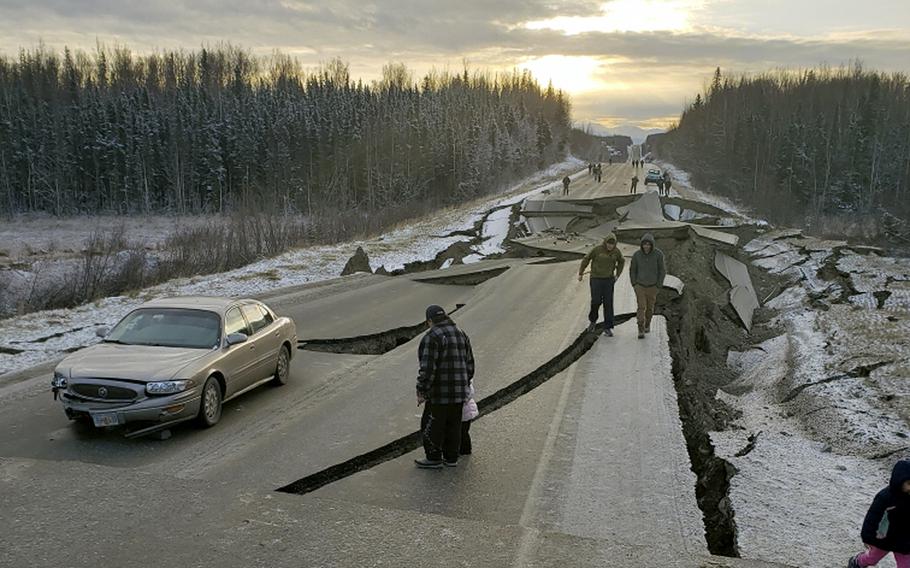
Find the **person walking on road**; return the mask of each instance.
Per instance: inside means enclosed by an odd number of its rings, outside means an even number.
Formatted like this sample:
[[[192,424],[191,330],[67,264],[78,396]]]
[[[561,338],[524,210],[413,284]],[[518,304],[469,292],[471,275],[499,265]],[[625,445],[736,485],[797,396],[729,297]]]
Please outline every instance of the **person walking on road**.
[[[663,196],[664,188],[664,182],[662,178],[659,178],[656,183],[658,187],[659,192],[659,196]]]
[[[602,164],[599,163],[595,166],[596,180],[600,184],[602,180]]]
[[[602,243],[589,251],[582,260],[578,275],[579,282],[583,280],[584,273],[589,264],[591,265],[590,288],[591,297],[588,332],[594,332],[601,304],[604,308],[604,335],[613,336],[614,318],[614,305],[613,300],[615,283],[622,271],[625,263],[624,257],[617,247],[617,239],[613,233],[609,233],[604,239]]]
[[[457,465],[461,442],[462,416],[464,404],[470,397],[470,387],[474,374],[474,358],[469,338],[448,316],[443,308],[437,305],[431,305],[425,311],[427,323],[430,328],[421,340],[418,350],[419,370],[416,385],[417,405],[425,404],[420,426],[426,458],[414,460],[418,467],[428,469],[439,469],[445,466],[453,467]]]
[[[663,177],[664,195],[668,198],[670,195],[670,189],[672,184],[671,179],[669,172],[665,171]]]
[[[645,334],[650,332],[650,325],[654,310],[658,290],[663,284],[666,272],[663,252],[655,247],[654,237],[649,233],[642,236],[640,249],[634,253],[630,265],[629,276],[636,296],[637,308],[638,339],[644,338]]]
[[[631,184],[630,193],[633,194],[637,193],[637,186],[639,179],[636,174],[631,179]]]
[[[875,565],[889,553],[893,553],[897,568],[910,568],[910,460],[900,460],[894,465],[888,487],[881,490],[875,497],[865,517],[860,535],[867,549],[848,560],[848,568],[862,568]]]
[[[563,195],[568,195],[569,193],[569,188],[571,181],[570,177],[567,174],[563,179],[562,181],[564,189],[563,190]]]
[[[589,174],[590,175],[592,175],[593,171],[593,167],[594,167],[593,163],[589,163],[587,166]]]

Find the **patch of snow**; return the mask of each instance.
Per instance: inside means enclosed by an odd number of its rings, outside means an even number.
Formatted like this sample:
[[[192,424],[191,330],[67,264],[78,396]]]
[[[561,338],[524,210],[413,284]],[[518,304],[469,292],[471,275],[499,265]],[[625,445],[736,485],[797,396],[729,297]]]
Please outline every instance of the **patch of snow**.
[[[448,268],[453,264],[454,260],[453,258],[447,258],[440,267],[440,269],[443,269]]]
[[[510,224],[510,219],[512,211],[511,207],[507,206],[496,210],[486,217],[481,232],[482,243],[473,250],[481,255],[487,255],[505,252],[503,244],[508,235]]]
[[[697,189],[692,184],[690,174],[668,162],[660,161],[653,162],[663,170],[669,172],[673,181],[673,187],[671,195],[694,199],[734,214],[749,222],[762,226],[768,226],[768,221],[752,218],[744,209],[726,198],[708,193]]]
[[[786,336],[780,336],[744,353],[731,353],[728,358],[729,365],[739,372],[739,379],[732,385],[740,394],[736,396],[720,391],[717,397],[741,412],[733,430],[710,433],[717,454],[737,468],[737,474],[731,478],[730,498],[736,517],[739,547],[743,557],[816,568],[845,563],[845,559],[863,549],[859,533],[865,513],[876,492],[886,484],[890,470],[888,465],[859,457],[839,454],[826,444],[811,441],[800,435],[801,425],[776,404],[779,385],[785,382],[794,355],[801,352],[802,346]],[[754,449],[744,452],[750,436],[754,436]],[[810,318],[802,321],[812,335]]]

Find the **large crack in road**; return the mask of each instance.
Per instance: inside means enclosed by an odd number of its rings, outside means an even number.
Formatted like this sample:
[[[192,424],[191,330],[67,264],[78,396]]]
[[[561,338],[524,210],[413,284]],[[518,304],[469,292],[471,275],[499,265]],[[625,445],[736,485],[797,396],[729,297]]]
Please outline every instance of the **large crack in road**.
[[[599,326],[595,333],[583,332],[567,347],[542,365],[505,387],[477,402],[480,413],[479,419],[505,406],[538,387],[570,366],[586,353],[598,339],[603,328]],[[382,446],[302,478],[278,489],[276,491],[304,495],[322,487],[406,454],[419,448],[421,444],[420,432],[416,431],[398,438]],[[615,315],[616,326],[636,317],[632,313]]]
[[[669,258],[674,271],[686,284],[685,294],[681,296],[663,291],[658,296],[658,313],[666,316],[672,361],[672,370],[683,429],[692,468],[697,477],[696,498],[704,517],[705,535],[709,551],[715,555],[739,557],[735,512],[730,501],[730,483],[737,470],[733,465],[716,455],[709,432],[723,430],[736,413],[716,397],[718,390],[735,379],[736,375],[726,364],[727,353],[762,341],[762,335],[774,336],[774,331],[763,326],[753,326],[751,333],[745,333],[727,300],[728,283],[713,269],[714,246],[700,239],[658,239],[657,244]],[[747,264],[754,284],[760,295],[780,284],[775,278]],[[736,231],[743,238],[755,230],[749,226]],[[766,316],[761,309],[756,312],[756,321],[763,323]],[[728,251],[736,257],[737,251]]]

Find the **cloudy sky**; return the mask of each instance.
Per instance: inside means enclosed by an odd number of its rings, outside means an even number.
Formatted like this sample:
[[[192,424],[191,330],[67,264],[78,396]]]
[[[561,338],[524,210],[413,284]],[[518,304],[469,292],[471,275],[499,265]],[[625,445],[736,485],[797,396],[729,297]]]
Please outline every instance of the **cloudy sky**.
[[[174,48],[191,48],[227,41],[265,55],[277,49],[295,56],[307,67],[339,56],[351,65],[352,76],[375,80],[384,62],[404,62],[418,74],[433,68],[460,69],[466,60],[473,68],[500,69],[527,68],[543,83],[550,81],[570,94],[576,121],[590,121],[620,131],[636,127],[666,127],[719,66],[726,72],[751,72],[777,68],[796,68],[825,64],[835,66],[859,59],[868,67],[891,71],[910,71],[910,0],[616,0],[588,2],[577,0],[65,0],[0,0],[0,54],[15,55],[21,47],[34,47],[41,40],[49,47],[94,49],[97,40],[107,45],[124,44],[138,52]]]

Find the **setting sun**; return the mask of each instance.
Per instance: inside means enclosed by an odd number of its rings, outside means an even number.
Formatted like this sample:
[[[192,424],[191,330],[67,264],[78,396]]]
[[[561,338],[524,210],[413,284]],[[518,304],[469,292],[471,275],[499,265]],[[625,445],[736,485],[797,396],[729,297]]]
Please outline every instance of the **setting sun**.
[[[529,60],[519,65],[520,68],[529,70],[542,85],[552,82],[555,87],[570,93],[581,93],[604,89],[605,83],[597,78],[597,74],[602,64],[600,60],[593,57],[586,57],[555,55],[548,55],[542,57]]]

